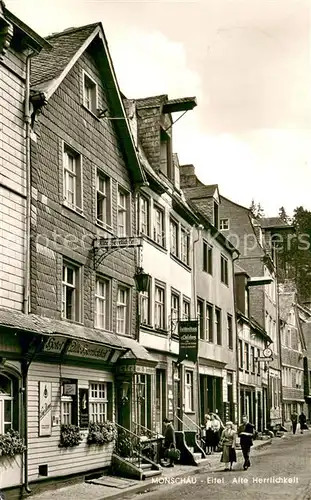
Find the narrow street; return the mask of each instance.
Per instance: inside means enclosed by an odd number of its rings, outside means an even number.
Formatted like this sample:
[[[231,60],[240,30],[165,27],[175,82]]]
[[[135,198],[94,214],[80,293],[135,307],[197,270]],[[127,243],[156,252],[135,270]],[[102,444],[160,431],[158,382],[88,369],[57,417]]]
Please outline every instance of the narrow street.
[[[295,436],[289,435],[279,440],[275,439],[272,445],[257,451],[251,456],[251,468],[245,472],[242,468],[241,458],[238,458],[238,462],[232,472],[223,472],[221,463],[217,472],[211,472],[206,469],[198,471],[191,475],[179,479],[180,483],[174,478],[176,484],[160,484],[151,486],[149,492],[138,496],[143,500],[156,500],[164,497],[169,500],[199,499],[231,500],[237,498],[241,500],[264,500],[268,499],[311,500],[311,460],[310,456],[311,450],[311,433],[307,431],[304,435],[296,434]]]

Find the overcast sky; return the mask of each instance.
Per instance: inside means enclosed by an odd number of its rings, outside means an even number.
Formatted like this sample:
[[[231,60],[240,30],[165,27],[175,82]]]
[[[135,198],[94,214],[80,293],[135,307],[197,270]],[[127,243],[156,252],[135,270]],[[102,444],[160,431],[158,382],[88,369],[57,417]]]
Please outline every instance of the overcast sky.
[[[190,163],[195,164],[197,176],[205,183],[218,183],[221,194],[249,207],[252,198],[261,203],[267,216],[277,215],[278,209],[283,204],[290,215],[296,206],[301,205],[311,210],[311,119],[310,0],[229,0],[173,1],[155,0],[148,1],[66,0],[5,0],[6,6],[27,24],[43,36],[71,27],[102,20],[121,89],[129,98],[165,93],[171,98],[197,95],[198,107],[187,113],[174,127],[174,151],[178,153],[181,164]]]

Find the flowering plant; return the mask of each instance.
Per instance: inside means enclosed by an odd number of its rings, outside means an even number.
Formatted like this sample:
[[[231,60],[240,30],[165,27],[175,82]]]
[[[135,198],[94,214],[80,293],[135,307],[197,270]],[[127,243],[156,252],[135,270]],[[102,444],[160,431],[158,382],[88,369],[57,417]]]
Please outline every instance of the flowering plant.
[[[115,424],[108,421],[104,423],[99,423],[91,422],[89,426],[89,432],[87,438],[87,444],[93,444],[102,445],[116,440],[117,436],[117,430]]]
[[[79,427],[71,424],[63,424],[61,427],[60,442],[59,447],[73,447],[79,445],[83,438],[81,435]]]
[[[7,433],[0,435],[0,456],[10,456],[12,457],[18,454],[22,453],[26,450],[26,446],[24,445],[19,433],[11,428]]]

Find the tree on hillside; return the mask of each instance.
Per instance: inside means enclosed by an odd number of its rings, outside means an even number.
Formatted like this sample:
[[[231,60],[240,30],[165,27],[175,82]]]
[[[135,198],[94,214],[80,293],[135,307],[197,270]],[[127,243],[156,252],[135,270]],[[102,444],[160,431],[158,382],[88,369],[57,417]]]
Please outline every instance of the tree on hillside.
[[[288,265],[294,272],[294,276],[300,300],[308,302],[311,300],[311,212],[300,206],[295,209],[292,222],[294,229],[295,238],[289,238],[287,241],[287,253]]]
[[[255,219],[258,219],[264,217],[264,210],[260,203],[256,203],[253,198],[250,206],[249,209],[252,215]]]
[[[284,223],[289,224],[290,222],[290,218],[287,214],[285,209],[284,206],[281,206],[279,209],[279,217]]]

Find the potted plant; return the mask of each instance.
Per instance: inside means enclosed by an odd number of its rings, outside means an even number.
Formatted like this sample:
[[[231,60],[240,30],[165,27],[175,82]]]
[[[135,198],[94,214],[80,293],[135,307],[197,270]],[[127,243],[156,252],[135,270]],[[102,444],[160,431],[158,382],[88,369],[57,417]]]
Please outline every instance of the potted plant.
[[[99,423],[91,422],[89,425],[89,430],[87,438],[87,442],[89,445],[94,444],[98,445],[102,445],[114,442],[117,437],[117,432],[116,425],[113,423],[108,421],[104,423]]]
[[[17,431],[11,429],[4,434],[0,434],[0,483],[3,488],[17,486],[21,484],[22,478],[22,455],[26,449],[22,439]]]
[[[80,432],[80,428],[78,426],[70,424],[64,424],[62,425],[61,426],[61,430],[59,447],[65,447],[63,448],[73,447],[79,445],[83,438]]]
[[[18,454],[22,454],[26,449],[25,445],[24,445],[19,433],[11,428],[7,433],[0,435],[0,456],[8,456],[13,457]]]

